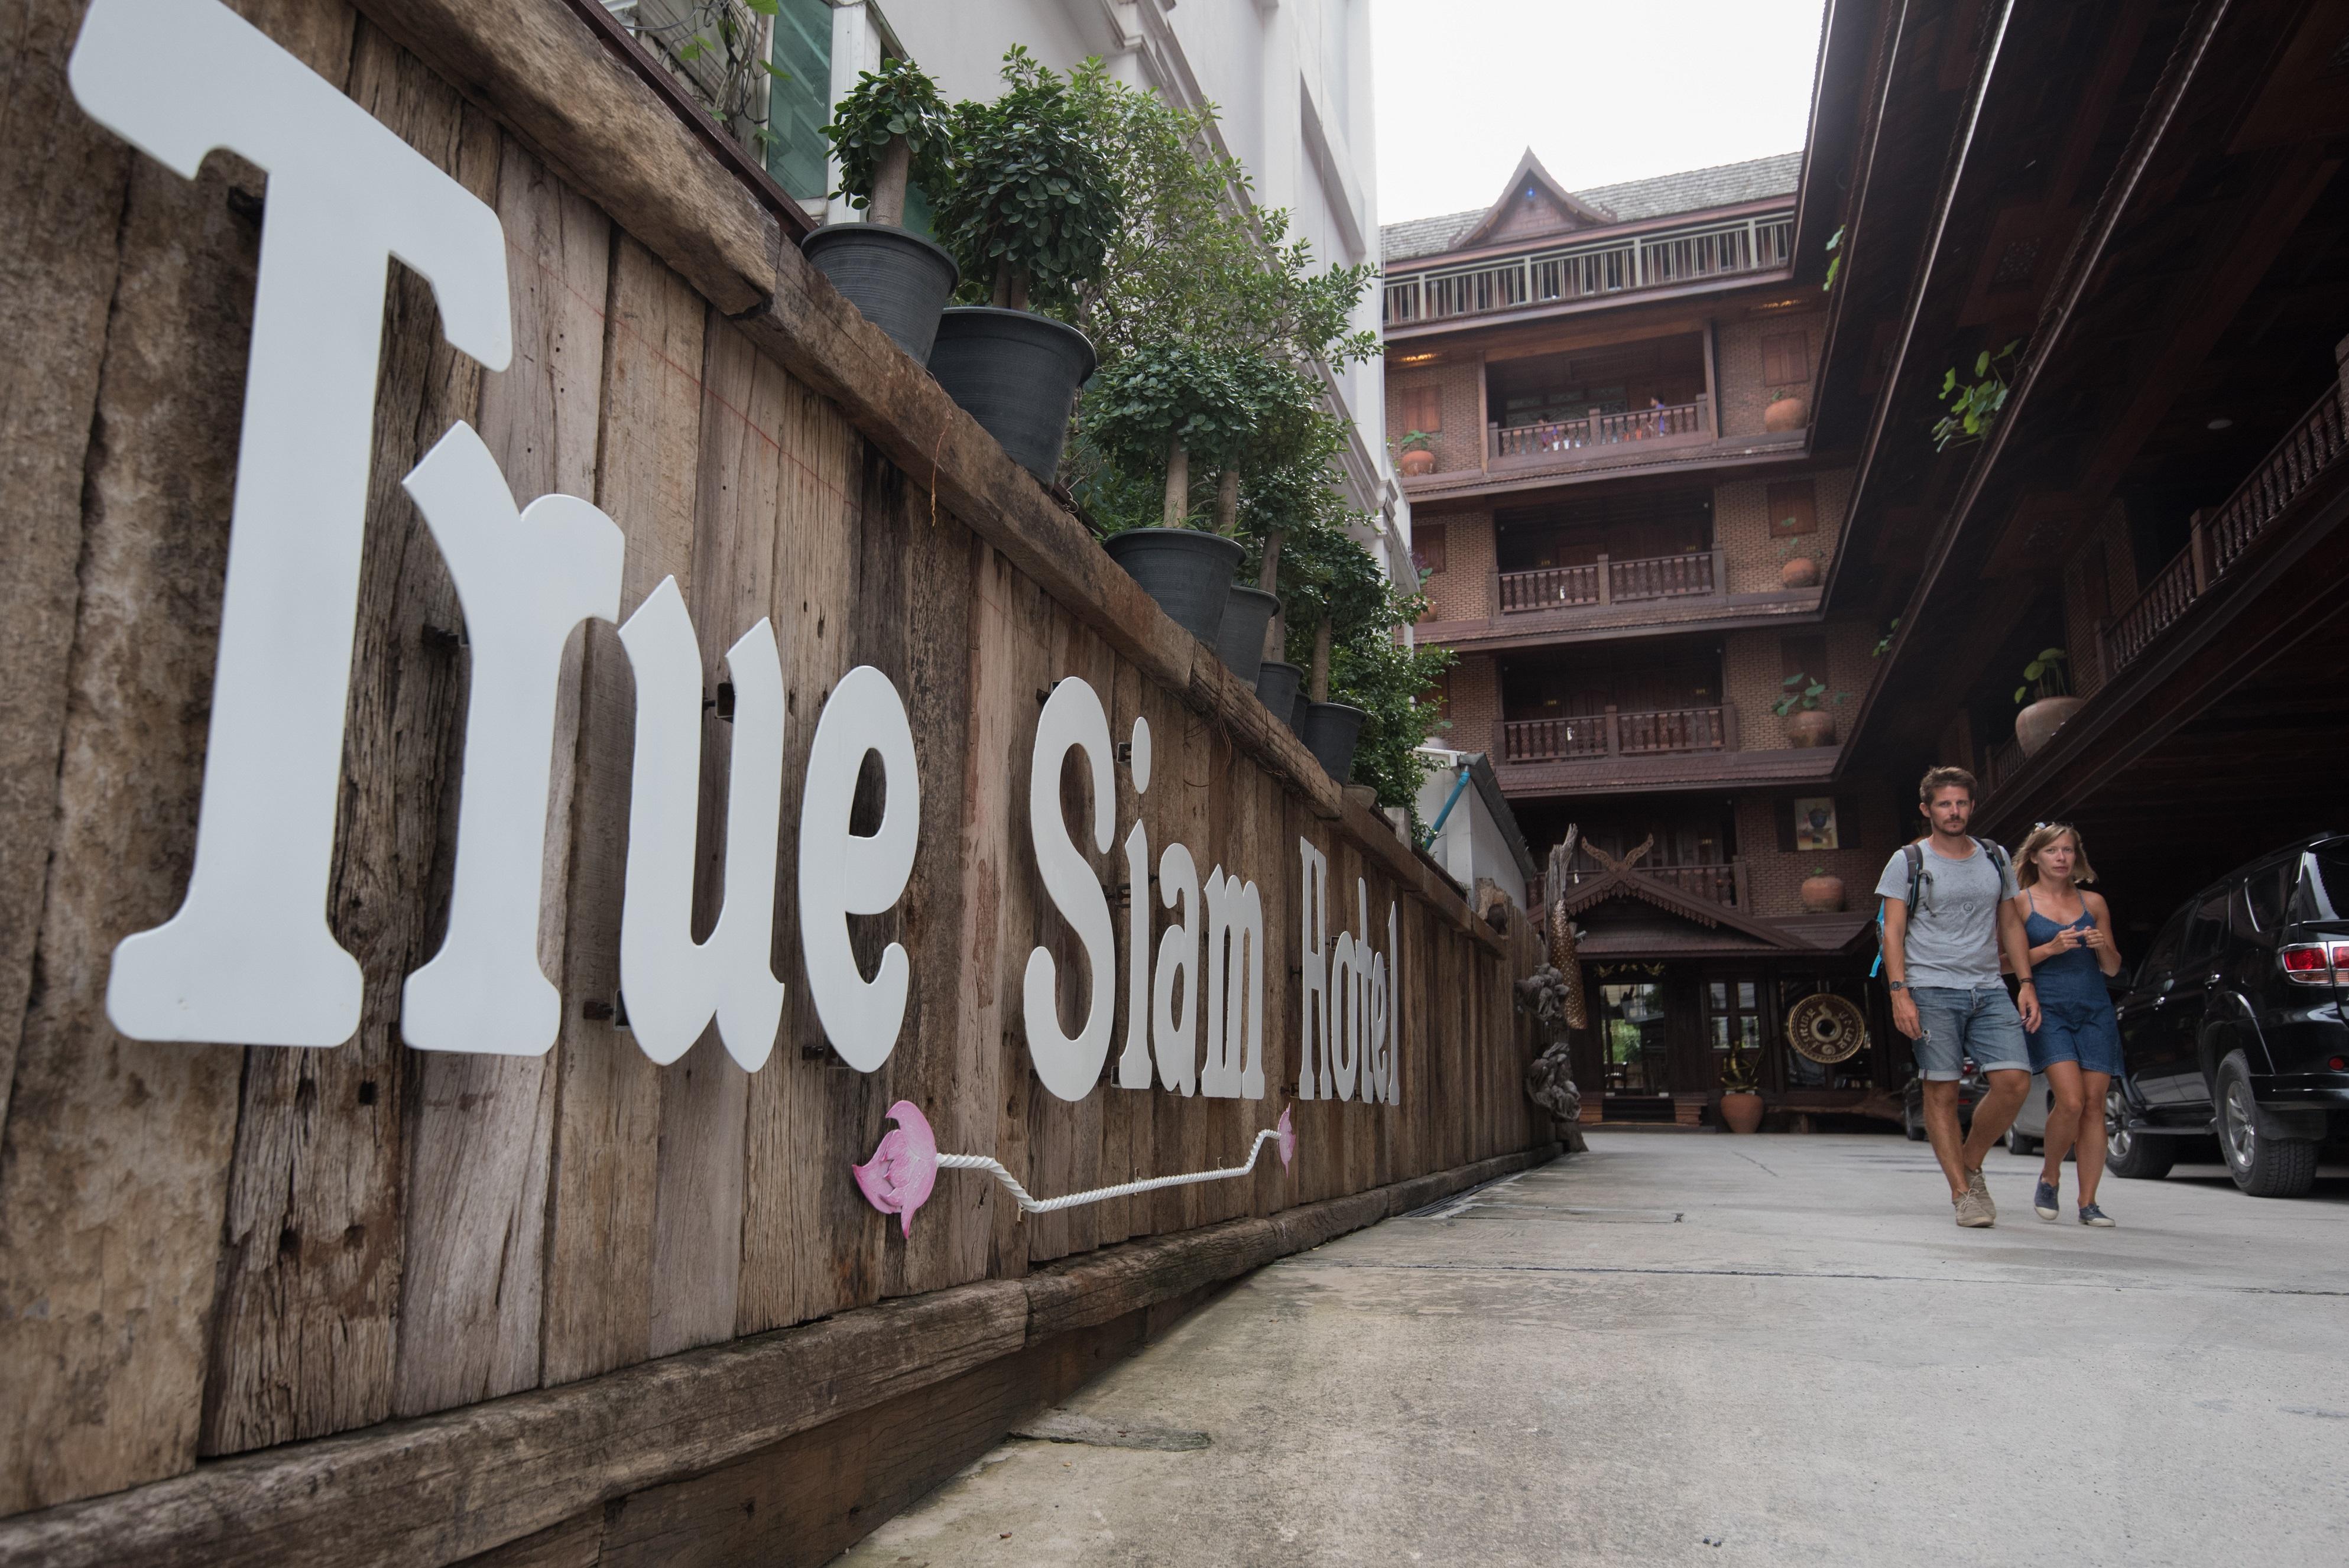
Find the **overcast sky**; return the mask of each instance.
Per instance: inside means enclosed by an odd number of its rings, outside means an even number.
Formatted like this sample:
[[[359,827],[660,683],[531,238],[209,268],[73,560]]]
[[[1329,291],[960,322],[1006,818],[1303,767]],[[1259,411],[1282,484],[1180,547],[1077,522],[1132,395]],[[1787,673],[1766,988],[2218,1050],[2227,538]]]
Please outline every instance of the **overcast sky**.
[[[1575,190],[1795,150],[1803,144],[1822,13],[1819,0],[1371,0],[1376,98],[1379,219],[1383,222],[1483,207],[1494,201],[1528,144],[1566,188]]]

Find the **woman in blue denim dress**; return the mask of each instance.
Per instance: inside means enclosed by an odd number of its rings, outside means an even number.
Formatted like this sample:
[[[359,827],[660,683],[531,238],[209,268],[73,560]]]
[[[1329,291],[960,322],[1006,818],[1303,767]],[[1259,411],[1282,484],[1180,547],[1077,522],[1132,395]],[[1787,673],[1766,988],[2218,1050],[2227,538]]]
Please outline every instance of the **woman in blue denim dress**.
[[[2079,1220],[2085,1226],[2109,1227],[2114,1223],[2095,1202],[2106,1162],[2105,1101],[2112,1078],[2122,1071],[2122,1050],[2116,1017],[2104,980],[2121,967],[2106,900],[2076,884],[2095,880],[2075,830],[2067,824],[2049,822],[2034,829],[2014,855],[2016,880],[2027,903],[2025,931],[2042,1014],[2040,1029],[2025,1034],[2032,1067],[2047,1078],[2054,1100],[2046,1121],[2044,1163],[2033,1206],[2040,1219],[2052,1222],[2059,1218],[2060,1182],[2066,1153],[2076,1148]]]

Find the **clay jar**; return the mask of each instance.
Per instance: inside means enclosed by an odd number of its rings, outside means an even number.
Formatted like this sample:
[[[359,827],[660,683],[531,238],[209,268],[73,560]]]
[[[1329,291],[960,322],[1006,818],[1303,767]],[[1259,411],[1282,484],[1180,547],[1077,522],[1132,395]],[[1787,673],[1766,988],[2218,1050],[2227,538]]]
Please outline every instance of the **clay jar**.
[[[1789,590],[1817,586],[1822,577],[1818,563],[1812,558],[1797,555],[1784,562],[1781,570],[1782,584]]]
[[[2084,706],[2085,699],[2074,696],[2044,697],[2025,707],[2018,713],[2015,729],[2017,741],[2026,758],[2034,755],[2052,739],[2059,728]]]
[[[1756,1131],[1761,1122],[1764,1108],[1762,1097],[1756,1092],[1724,1092],[1720,1102],[1720,1111],[1723,1126],[1732,1133],[1749,1134]]]
[[[1402,473],[1408,477],[1420,477],[1434,472],[1436,458],[1433,450],[1425,448],[1413,448],[1400,454],[1397,466]]]
[[[1822,913],[1840,912],[1845,906],[1845,885],[1841,878],[1833,874],[1820,873],[1806,878],[1800,886],[1799,894],[1805,913]]]
[[[1764,412],[1764,432],[1782,433],[1801,429],[1807,424],[1807,400],[1798,393],[1784,393],[1767,405]]]
[[[1799,709],[1788,717],[1788,732],[1791,744],[1798,748],[1809,748],[1833,744],[1836,739],[1836,728],[1833,717],[1823,709]]]

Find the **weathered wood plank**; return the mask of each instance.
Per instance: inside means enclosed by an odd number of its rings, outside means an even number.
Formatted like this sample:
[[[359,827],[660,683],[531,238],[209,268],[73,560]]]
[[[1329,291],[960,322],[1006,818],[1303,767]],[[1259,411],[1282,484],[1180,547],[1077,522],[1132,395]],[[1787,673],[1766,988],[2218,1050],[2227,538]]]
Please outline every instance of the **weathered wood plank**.
[[[616,1021],[618,929],[634,731],[634,687],[625,652],[611,627],[589,624],[574,794],[563,1034],[555,1050],[559,1078],[554,1174],[550,1202],[542,1382],[563,1383],[642,1359],[647,1353],[662,1075]],[[696,371],[702,362],[706,306],[688,286],[634,241],[622,236],[616,246],[605,325],[603,410],[595,500],[627,534],[621,601],[624,618],[667,575],[689,593],[702,401]]]
[[[409,1134],[409,1190],[393,1413],[414,1415],[533,1387],[539,1378],[547,1186],[552,1164],[556,1057],[431,1053],[419,1058]],[[480,429],[522,506],[547,492],[593,496],[611,240],[609,222],[512,139],[502,145],[496,206],[506,230],[515,324],[515,358],[506,372],[484,376]],[[574,634],[559,693],[539,947],[543,971],[562,977],[568,934],[571,820],[585,634]]]
[[[335,862],[328,892],[328,924],[365,974],[361,1025],[353,1039],[336,1050],[254,1049],[248,1053],[203,1423],[202,1451],[223,1454],[367,1424],[389,1414],[402,1258],[406,1113],[414,1063],[398,1031],[401,982],[429,956],[447,885],[464,690],[458,655],[461,618],[447,570],[399,480],[453,420],[477,417],[481,369],[444,342],[429,286],[404,270],[391,275],[379,378]],[[354,33],[350,88],[354,98],[478,195],[494,196],[498,145],[495,129],[377,30],[362,24]]]

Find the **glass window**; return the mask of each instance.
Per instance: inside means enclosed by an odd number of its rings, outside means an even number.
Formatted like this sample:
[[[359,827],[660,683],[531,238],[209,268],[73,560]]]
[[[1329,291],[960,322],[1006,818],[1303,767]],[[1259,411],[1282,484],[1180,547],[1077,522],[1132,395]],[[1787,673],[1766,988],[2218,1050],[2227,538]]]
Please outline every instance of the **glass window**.
[[[2171,920],[2156,939],[2144,962],[2142,974],[2149,979],[2158,977],[2176,966],[2188,915],[2182,912]]]
[[[831,119],[832,6],[828,0],[781,0],[773,20],[772,62],[781,79],[770,77],[767,160],[768,172],[787,193],[803,201],[821,200],[828,194],[827,142],[821,130]]]
[[[2312,851],[2306,858],[2305,875],[2302,883],[2297,917],[2301,919],[2331,920],[2344,918],[2340,912],[2349,911],[2349,849],[2334,843]]]
[[[1669,1089],[1662,986],[1652,983],[1601,985],[1601,1031],[1607,1090],[1661,1093]]]
[[[2227,908],[2232,890],[2209,897],[2193,911],[2180,954],[2180,965],[2190,965],[2217,953],[2227,919]]]
[[[2240,937],[2264,946],[2275,946],[2290,890],[2290,874],[2297,868],[2290,862],[2262,868],[2249,876],[2239,892],[2233,911],[2235,929]]]

